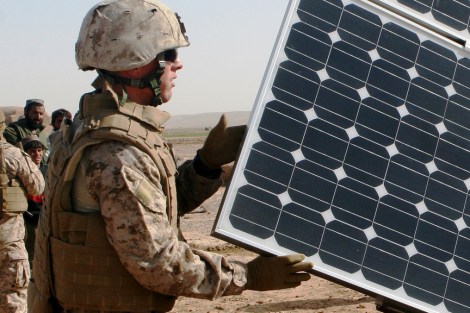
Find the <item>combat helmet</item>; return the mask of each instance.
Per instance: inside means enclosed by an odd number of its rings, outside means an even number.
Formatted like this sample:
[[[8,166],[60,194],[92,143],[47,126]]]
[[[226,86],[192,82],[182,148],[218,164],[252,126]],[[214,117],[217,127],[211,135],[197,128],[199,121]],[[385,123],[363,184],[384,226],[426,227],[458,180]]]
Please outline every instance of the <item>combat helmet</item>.
[[[164,69],[157,72],[150,78],[138,80],[128,80],[108,75],[110,71],[121,71],[133,69],[147,65],[156,58],[163,62],[165,52],[174,52],[177,48],[189,46],[189,42],[184,25],[180,20],[179,16],[158,0],[108,0],[100,3],[91,8],[84,18],[82,24],[77,42],[75,46],[75,56],[77,64],[82,71],[96,69],[99,74],[112,83],[116,82],[141,88],[151,87],[159,97],[159,79]]]
[[[89,70],[97,68],[112,71],[129,70],[143,66],[149,63],[159,54],[164,51],[190,45],[184,27],[180,21],[179,16],[158,0],[108,0],[100,3],[91,8],[83,20],[76,46],[76,61],[80,69]]]

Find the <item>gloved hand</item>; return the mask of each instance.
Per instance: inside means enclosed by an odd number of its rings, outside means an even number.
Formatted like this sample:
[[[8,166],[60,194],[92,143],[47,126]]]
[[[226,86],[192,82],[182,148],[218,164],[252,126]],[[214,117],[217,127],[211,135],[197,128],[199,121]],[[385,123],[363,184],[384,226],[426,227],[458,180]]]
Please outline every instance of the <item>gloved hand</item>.
[[[198,152],[200,158],[207,167],[211,169],[219,169],[222,165],[227,164],[235,160],[246,129],[246,125],[227,127],[227,119],[224,113],[218,123],[209,133],[202,148]]]
[[[273,290],[297,287],[301,284],[301,282],[309,280],[312,276],[308,273],[299,273],[313,268],[313,263],[309,262],[302,262],[305,258],[305,256],[301,254],[290,254],[292,255],[266,257],[260,256],[251,261],[247,264],[248,272],[246,289],[261,291]]]

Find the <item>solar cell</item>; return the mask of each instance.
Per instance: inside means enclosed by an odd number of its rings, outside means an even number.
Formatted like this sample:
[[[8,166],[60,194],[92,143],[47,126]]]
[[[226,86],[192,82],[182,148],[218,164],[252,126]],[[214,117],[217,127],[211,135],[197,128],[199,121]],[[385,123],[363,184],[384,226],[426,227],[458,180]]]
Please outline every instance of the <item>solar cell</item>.
[[[295,252],[303,253],[314,263],[317,274],[413,309],[428,312],[470,312],[470,118],[470,58],[462,45],[373,3],[381,1],[345,0],[293,0],[290,4],[252,114],[245,142],[213,231],[215,236],[261,251],[278,255]],[[399,1],[390,1],[461,32],[469,30],[468,1]]]

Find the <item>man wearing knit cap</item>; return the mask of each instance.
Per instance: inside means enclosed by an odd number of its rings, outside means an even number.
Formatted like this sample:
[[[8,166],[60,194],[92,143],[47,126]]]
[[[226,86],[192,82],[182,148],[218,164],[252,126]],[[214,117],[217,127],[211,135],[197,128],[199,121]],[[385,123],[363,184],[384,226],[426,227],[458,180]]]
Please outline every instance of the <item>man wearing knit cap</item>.
[[[3,133],[4,139],[9,143],[21,147],[21,141],[25,138],[31,135],[36,135],[40,137],[41,132],[45,131],[46,125],[43,124],[43,120],[45,113],[44,100],[40,99],[27,99],[24,109],[24,117],[14,122],[10,123]],[[45,155],[42,163],[46,163]]]

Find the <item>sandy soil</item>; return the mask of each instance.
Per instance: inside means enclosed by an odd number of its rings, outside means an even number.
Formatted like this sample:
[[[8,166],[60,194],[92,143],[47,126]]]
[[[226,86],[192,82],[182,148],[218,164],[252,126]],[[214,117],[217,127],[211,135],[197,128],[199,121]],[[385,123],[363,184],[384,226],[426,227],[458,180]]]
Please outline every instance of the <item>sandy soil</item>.
[[[313,276],[311,280],[296,288],[278,291],[261,292],[251,291],[245,291],[242,295],[225,297],[212,301],[183,298],[179,298],[173,312],[251,312],[255,313],[268,312],[315,312],[319,313],[342,312],[362,313],[367,312],[377,312],[373,298],[318,277]],[[196,248],[207,250],[240,260],[248,261],[255,257],[254,253],[234,245],[210,236],[211,230],[225,189],[223,186],[215,195],[207,200],[197,209],[195,213],[189,214],[182,218],[181,223],[184,235],[190,245]],[[168,141],[173,143],[178,162],[193,158],[197,149],[201,147],[204,140],[203,136],[194,138],[172,138]]]

